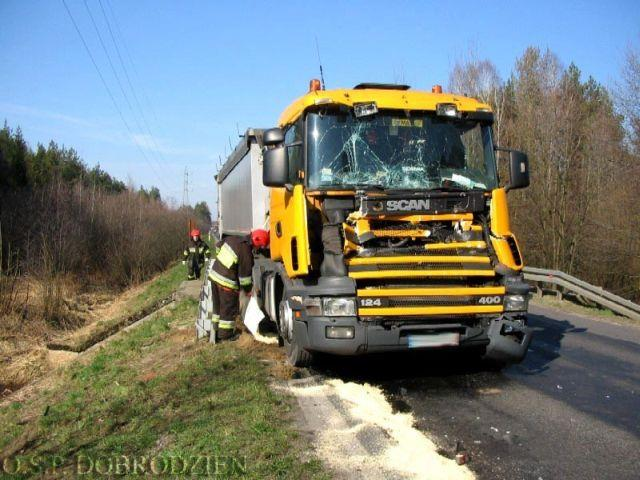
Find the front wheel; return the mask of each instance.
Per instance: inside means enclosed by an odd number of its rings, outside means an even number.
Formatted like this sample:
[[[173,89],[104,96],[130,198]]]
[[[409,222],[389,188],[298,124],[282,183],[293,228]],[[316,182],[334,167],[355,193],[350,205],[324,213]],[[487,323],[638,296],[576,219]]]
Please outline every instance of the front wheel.
[[[288,363],[296,367],[305,367],[310,366],[313,362],[313,355],[299,346],[293,334],[293,312],[286,300],[281,300],[279,307],[279,325],[280,337],[286,353]]]

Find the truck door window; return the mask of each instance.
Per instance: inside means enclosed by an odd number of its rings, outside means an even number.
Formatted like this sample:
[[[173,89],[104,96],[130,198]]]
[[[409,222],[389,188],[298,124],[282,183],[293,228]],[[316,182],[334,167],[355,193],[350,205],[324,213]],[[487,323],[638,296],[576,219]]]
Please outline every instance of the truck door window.
[[[291,184],[296,184],[302,182],[298,175],[298,172],[303,169],[303,134],[302,121],[300,120],[288,128],[285,133],[285,144],[288,151],[289,165],[289,180]]]

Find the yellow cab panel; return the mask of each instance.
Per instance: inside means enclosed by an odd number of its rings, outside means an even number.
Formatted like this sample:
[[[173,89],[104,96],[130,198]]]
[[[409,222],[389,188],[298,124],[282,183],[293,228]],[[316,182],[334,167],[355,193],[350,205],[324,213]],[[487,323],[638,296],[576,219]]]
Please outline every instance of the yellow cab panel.
[[[511,231],[509,217],[506,192],[504,188],[493,189],[490,206],[490,212],[491,222],[490,227],[492,234],[491,242],[499,261],[503,264],[514,270],[521,270],[523,267],[523,261],[521,256],[520,249],[515,236]]]
[[[291,191],[285,188],[272,188],[271,193],[270,207],[271,251],[271,260],[281,260],[284,264],[287,274],[292,278],[309,274],[310,255],[307,219],[307,208],[303,185],[295,185]]]

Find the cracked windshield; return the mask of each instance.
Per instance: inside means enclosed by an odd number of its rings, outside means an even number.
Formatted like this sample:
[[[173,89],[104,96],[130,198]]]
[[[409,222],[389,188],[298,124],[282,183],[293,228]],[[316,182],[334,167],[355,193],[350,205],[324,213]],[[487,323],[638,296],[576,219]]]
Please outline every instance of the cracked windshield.
[[[491,189],[497,186],[496,170],[490,128],[477,122],[438,117],[434,113],[416,112],[382,111],[375,115],[357,119],[352,113],[313,113],[308,116],[309,154],[309,186],[313,188],[326,187],[350,187],[397,189]]]

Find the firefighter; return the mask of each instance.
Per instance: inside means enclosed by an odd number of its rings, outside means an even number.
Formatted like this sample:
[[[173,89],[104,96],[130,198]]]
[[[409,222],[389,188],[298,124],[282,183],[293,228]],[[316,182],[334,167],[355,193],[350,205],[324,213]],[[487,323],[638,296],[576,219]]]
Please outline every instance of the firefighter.
[[[212,323],[217,332],[217,339],[222,340],[233,338],[235,332],[235,322],[240,313],[239,294],[240,287],[250,295],[252,284],[253,253],[252,247],[256,249],[266,248],[269,243],[269,235],[267,231],[258,229],[251,232],[251,234],[243,237],[229,236],[216,244],[216,258],[209,274],[212,289],[213,310]]]
[[[200,232],[197,228],[190,231],[190,243],[188,247],[184,249],[183,254],[184,259],[183,264],[187,263],[188,269],[188,280],[200,279],[200,274],[206,258],[210,257],[210,250],[208,245],[200,237]]]

